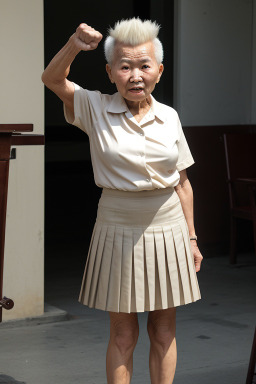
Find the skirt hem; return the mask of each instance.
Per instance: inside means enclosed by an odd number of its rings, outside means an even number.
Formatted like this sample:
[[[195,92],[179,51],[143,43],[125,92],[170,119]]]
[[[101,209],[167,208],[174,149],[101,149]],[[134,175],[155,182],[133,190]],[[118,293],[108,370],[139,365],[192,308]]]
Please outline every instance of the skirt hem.
[[[145,308],[144,310],[133,311],[127,312],[129,311],[118,311],[115,309],[104,309],[103,307],[97,306],[92,306],[84,303],[79,300],[77,301],[81,304],[88,307],[88,308],[95,309],[107,312],[124,313],[141,313],[154,311],[159,310],[164,310],[166,309],[180,307],[186,305],[191,304],[197,301],[201,300],[201,296],[200,298],[185,303],[181,303],[173,306],[161,307],[157,307],[153,309],[149,309]]]

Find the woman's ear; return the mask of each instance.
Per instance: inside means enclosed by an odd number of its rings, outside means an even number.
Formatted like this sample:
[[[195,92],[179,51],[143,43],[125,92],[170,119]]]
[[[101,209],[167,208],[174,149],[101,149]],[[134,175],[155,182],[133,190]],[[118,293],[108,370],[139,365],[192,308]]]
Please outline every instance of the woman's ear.
[[[159,82],[162,74],[164,70],[164,67],[162,63],[159,65],[159,72],[158,76],[157,83]]]
[[[106,70],[108,74],[109,78],[111,82],[111,83],[115,83],[112,77],[112,75],[111,68],[109,64],[106,64]]]

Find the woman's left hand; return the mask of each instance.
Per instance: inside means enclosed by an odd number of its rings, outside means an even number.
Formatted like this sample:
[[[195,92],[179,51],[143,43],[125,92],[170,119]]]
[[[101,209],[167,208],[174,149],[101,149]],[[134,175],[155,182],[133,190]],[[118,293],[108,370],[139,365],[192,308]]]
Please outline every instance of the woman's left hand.
[[[203,259],[203,257],[197,245],[197,244],[196,240],[190,240],[192,251],[193,257],[194,255],[194,260],[196,272],[199,272],[201,267],[201,263]]]

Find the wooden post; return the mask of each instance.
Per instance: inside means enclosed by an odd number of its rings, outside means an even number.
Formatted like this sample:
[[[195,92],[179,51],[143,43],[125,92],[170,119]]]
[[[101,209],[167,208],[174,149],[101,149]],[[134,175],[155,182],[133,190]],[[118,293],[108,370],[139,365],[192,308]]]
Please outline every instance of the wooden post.
[[[2,322],[2,308],[9,310],[14,306],[14,301],[4,296],[3,295],[3,287],[4,265],[4,251],[5,241],[6,219],[8,188],[9,166],[11,146],[14,145],[44,145],[44,135],[21,134],[20,132],[33,132],[33,124],[0,124],[0,322]]]
[[[255,328],[254,335],[251,352],[249,364],[247,373],[246,384],[252,384],[256,382],[255,380],[256,378],[256,326]]]

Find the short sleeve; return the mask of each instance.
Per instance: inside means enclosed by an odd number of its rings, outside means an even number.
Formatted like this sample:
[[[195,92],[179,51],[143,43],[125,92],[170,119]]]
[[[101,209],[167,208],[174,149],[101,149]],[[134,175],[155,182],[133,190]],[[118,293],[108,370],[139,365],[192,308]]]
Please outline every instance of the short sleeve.
[[[71,114],[64,104],[63,105],[65,118],[68,123],[78,127],[85,132],[89,137],[95,119],[97,119],[97,113],[102,109],[101,102],[101,93],[98,91],[89,91],[85,89],[74,83],[73,82],[74,88],[74,115],[75,117],[73,121]]]
[[[179,138],[177,142],[178,152],[178,159],[176,165],[176,167],[179,172],[187,168],[195,163],[195,162],[190,151],[189,147],[184,134],[180,121],[179,117],[178,120],[178,128]]]

